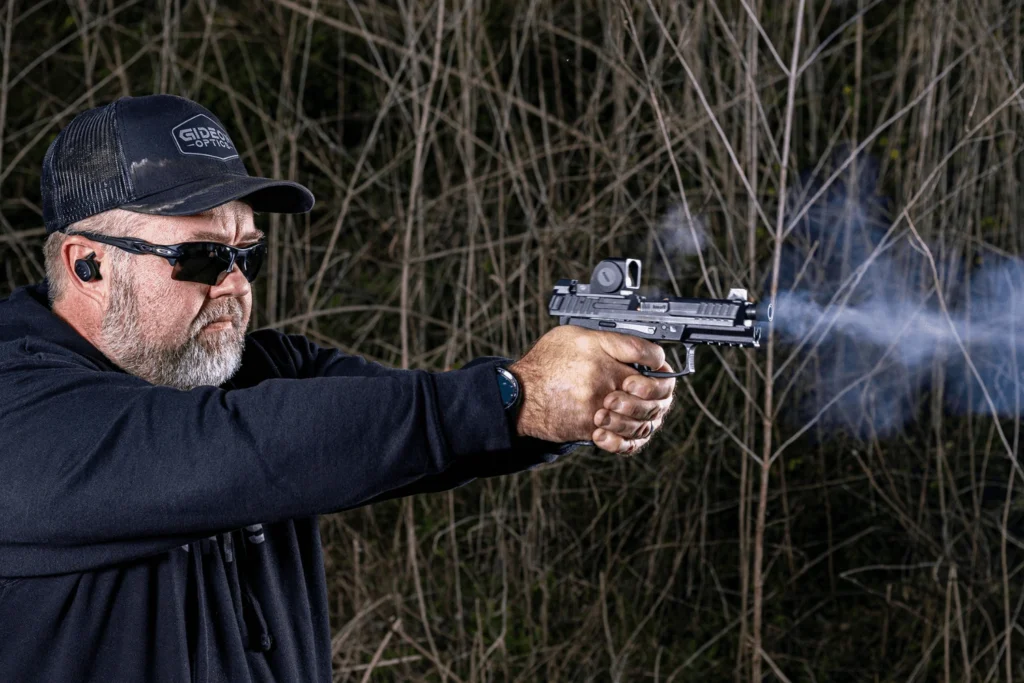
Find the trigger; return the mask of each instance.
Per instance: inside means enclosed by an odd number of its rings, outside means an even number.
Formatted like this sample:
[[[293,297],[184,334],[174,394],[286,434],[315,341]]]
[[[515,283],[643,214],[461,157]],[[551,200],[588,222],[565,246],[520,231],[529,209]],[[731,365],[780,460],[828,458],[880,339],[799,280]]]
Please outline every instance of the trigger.
[[[695,345],[691,344],[685,344],[686,361],[685,365],[686,367],[685,372],[692,375],[695,371]],[[678,355],[676,357],[678,361]]]

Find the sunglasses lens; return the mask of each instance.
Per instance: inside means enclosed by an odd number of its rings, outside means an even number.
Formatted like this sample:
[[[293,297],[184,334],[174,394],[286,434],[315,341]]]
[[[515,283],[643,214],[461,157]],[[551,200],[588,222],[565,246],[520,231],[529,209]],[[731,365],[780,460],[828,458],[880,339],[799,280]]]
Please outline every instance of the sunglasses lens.
[[[236,264],[238,265],[249,282],[254,281],[261,269],[266,257],[266,244],[258,244],[246,254],[239,254],[236,260]]]
[[[231,261],[230,249],[223,245],[195,243],[181,245],[181,255],[178,259],[172,271],[172,279],[195,282],[210,285],[218,284],[221,274],[225,272]]]
[[[172,279],[195,282],[213,286],[220,284],[227,275],[227,270],[231,262],[233,248],[227,246],[213,243],[187,243],[180,246],[181,254],[172,271]],[[265,244],[257,244],[250,251],[238,253],[235,263],[250,283],[255,279],[265,260],[266,248]]]

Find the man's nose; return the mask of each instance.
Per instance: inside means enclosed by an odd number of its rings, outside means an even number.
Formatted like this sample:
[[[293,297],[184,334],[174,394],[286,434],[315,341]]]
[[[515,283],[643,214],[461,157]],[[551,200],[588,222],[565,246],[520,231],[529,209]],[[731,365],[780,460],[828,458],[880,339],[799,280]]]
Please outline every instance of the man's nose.
[[[224,296],[230,296],[241,297],[247,294],[250,290],[251,285],[241,271],[237,264],[233,264],[230,272],[221,275],[219,279],[219,283],[211,286],[209,294],[209,298],[218,298]]]

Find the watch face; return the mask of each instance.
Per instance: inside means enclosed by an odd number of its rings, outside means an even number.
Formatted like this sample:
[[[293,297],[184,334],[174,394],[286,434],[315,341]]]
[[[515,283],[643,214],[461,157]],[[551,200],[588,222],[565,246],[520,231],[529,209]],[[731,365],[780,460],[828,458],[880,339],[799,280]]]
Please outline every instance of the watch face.
[[[497,371],[499,387],[504,408],[508,410],[516,404],[519,396],[519,386],[517,381],[513,375],[504,368],[498,367]]]

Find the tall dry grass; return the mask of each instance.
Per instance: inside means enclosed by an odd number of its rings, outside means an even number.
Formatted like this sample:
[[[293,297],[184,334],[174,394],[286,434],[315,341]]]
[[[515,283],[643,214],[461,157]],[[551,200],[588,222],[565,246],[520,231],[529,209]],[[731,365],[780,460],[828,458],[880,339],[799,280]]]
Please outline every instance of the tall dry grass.
[[[262,216],[272,252],[267,274],[258,284],[255,324],[306,334],[315,341],[397,366],[444,370],[486,353],[516,356],[552,324],[544,306],[558,277],[586,278],[596,261],[612,254],[641,256],[664,290],[716,297],[739,284],[767,297],[786,284],[786,254],[814,206],[840,186],[849,194],[869,163],[887,203],[882,250],[911,245],[935,264],[1021,252],[1022,15],[1020,2],[733,0],[585,2],[341,2],[336,0],[52,2],[8,1],[0,11],[0,236],[1,292],[42,277],[38,168],[47,144],[77,111],[123,95],[172,92],[200,100],[227,124],[252,173],[297,179],[314,189],[319,203],[308,217]],[[829,398],[811,390],[816,375],[836,358],[774,339],[756,353],[702,351],[697,376],[679,384],[677,412],[647,452],[629,461],[586,449],[545,469],[323,518],[336,676],[341,681],[658,681],[719,680],[1022,681],[1020,509],[1011,462],[1019,450],[1020,420],[951,416],[943,409],[941,361],[911,425],[896,434],[873,434],[818,419]],[[704,253],[679,259],[659,220],[670,210],[698,216],[710,236]],[[850,242],[848,222],[834,226],[846,239],[812,245],[802,273],[813,282],[821,254]],[[903,285],[943,290],[942,268]],[[878,408],[858,384],[862,415],[845,416],[851,425]],[[854,289],[857,263],[846,263],[845,286]]]

